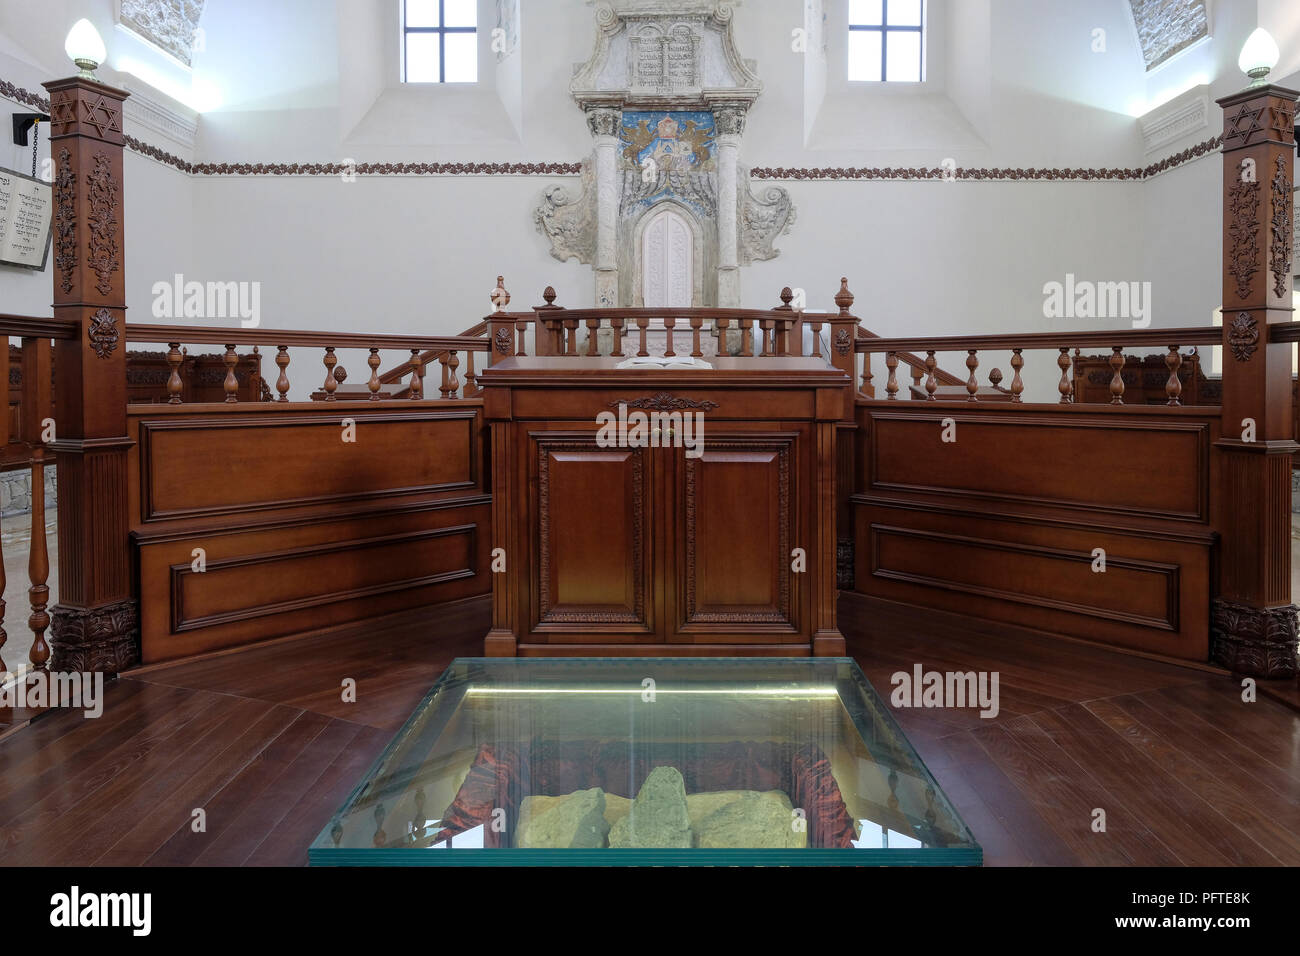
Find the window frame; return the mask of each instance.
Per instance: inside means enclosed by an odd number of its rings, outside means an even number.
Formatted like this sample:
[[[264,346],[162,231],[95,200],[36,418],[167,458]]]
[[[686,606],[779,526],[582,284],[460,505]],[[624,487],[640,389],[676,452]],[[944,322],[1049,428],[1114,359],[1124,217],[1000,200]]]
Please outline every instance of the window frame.
[[[889,21],[888,0],[881,0],[881,23],[877,25],[867,24],[854,24],[849,13],[848,31],[850,35],[855,32],[873,32],[879,34],[881,49],[881,79],[853,80],[849,82],[880,83],[925,83],[926,45],[926,0],[920,0],[920,23],[916,25],[891,25]],[[917,78],[913,80],[888,80],[888,40],[890,33],[917,33],[919,37],[919,57]],[[852,62],[850,58],[845,67],[852,68]]]
[[[446,27],[445,0],[438,0],[439,14],[439,27],[412,27],[408,25],[407,8],[408,0],[401,0],[401,80],[403,84],[415,83],[420,84],[436,83],[440,85],[448,85],[446,78],[446,34],[473,34],[478,40],[478,12],[476,8],[475,27]],[[408,37],[412,34],[437,34],[439,42],[439,78],[435,81],[411,81],[408,77]],[[474,81],[457,81],[478,83],[478,70],[476,66],[476,77]]]

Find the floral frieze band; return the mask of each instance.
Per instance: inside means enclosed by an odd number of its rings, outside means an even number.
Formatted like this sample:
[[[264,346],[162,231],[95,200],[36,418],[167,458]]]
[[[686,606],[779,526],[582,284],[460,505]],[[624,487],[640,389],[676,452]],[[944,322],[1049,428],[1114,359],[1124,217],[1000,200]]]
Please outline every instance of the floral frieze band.
[[[772,180],[989,181],[1141,181],[1201,157],[1220,148],[1223,137],[1215,137],[1142,168],[1054,168],[876,167],[755,168],[750,171],[751,178]],[[524,176],[581,175],[582,162],[517,163],[192,163],[127,134],[123,140],[129,149],[190,175],[283,176],[402,176],[508,175]],[[46,112],[50,111],[49,100],[0,79],[0,96]]]

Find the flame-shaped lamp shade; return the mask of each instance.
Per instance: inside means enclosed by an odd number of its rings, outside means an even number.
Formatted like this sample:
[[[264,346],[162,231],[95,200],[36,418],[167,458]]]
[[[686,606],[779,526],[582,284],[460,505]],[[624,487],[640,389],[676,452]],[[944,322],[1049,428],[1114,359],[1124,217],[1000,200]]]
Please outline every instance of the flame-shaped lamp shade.
[[[93,72],[106,58],[106,49],[100,34],[89,20],[82,18],[75,23],[69,33],[65,42],[65,51],[80,71],[78,75],[83,78],[93,78]]]
[[[1240,69],[1255,82],[1251,85],[1262,85],[1264,78],[1277,63],[1280,57],[1280,52],[1276,42],[1263,27],[1256,29],[1251,33],[1243,47],[1238,61]]]

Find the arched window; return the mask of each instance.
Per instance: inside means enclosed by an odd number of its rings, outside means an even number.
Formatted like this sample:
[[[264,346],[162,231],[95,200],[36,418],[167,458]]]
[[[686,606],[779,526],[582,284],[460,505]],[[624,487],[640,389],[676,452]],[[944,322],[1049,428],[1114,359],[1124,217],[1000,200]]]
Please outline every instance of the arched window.
[[[850,0],[849,21],[848,70],[850,81],[921,82],[924,78],[924,0]]]
[[[403,81],[409,83],[475,83],[478,78],[477,23],[477,0],[401,0],[403,33],[402,54]]]

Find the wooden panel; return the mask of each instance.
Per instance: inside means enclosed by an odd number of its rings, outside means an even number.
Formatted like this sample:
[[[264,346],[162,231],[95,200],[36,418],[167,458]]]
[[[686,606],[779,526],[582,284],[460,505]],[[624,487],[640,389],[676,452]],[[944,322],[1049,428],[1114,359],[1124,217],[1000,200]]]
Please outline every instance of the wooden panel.
[[[1198,521],[1208,520],[1210,423],[1176,417],[1143,419],[1130,415],[1085,416],[1055,412],[990,414],[955,408],[899,413],[870,407],[868,492],[920,493],[1013,502],[1019,505],[1098,510],[1127,515]],[[941,441],[945,417],[956,421],[956,442]]]
[[[365,498],[474,489],[480,478],[475,443],[477,409],[373,412],[342,408],[330,414],[314,409],[244,416],[138,417],[141,511],[143,522],[177,518],[192,518],[311,505],[326,506]],[[356,422],[356,443],[343,442],[342,422],[350,418]]]
[[[143,539],[138,547],[141,601],[141,632],[144,663],[153,663],[484,593],[488,590],[490,503],[480,498],[476,503],[396,509],[334,519],[288,520],[227,532],[200,529]],[[203,548],[207,570],[199,574],[192,570],[195,548]],[[436,626],[431,624],[431,639],[437,639]]]
[[[680,605],[679,630],[683,632],[736,631],[738,626],[775,625],[792,632],[796,630],[790,563],[797,491],[794,480],[797,435],[744,437],[709,434],[701,458],[678,456],[678,467],[682,476]]]
[[[532,439],[537,470],[535,486],[536,543],[534,632],[572,625],[620,625],[629,640],[652,630],[650,525],[649,482],[649,449],[603,448],[596,446],[595,436],[537,436]]]
[[[873,596],[1191,660],[1205,660],[1207,653],[1212,534],[1178,535],[1096,528],[1061,521],[1027,520],[1023,516],[969,512],[912,502],[897,506],[885,498],[855,496],[857,531],[856,590]],[[1106,572],[1092,572],[1093,549],[1105,550]]]
[[[174,633],[305,609],[474,576],[478,528],[473,524],[403,532],[375,538],[343,540],[258,554],[249,554],[206,562],[202,571],[196,571],[192,562],[171,566],[172,629]],[[415,575],[395,573],[396,569],[415,571]]]
[[[1176,565],[1106,555],[1104,589],[1091,552],[895,527],[879,524],[870,525],[870,574],[875,577],[937,587],[948,590],[1172,631],[1178,628],[1179,569]]]

